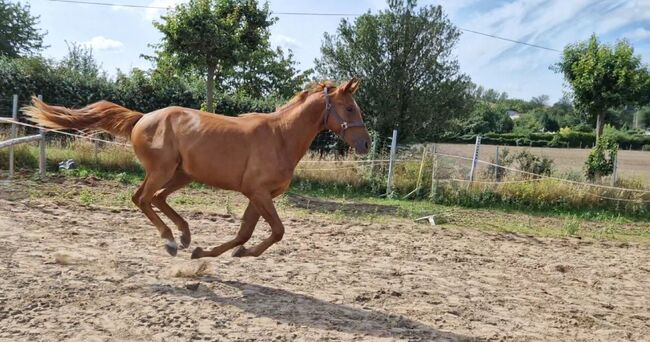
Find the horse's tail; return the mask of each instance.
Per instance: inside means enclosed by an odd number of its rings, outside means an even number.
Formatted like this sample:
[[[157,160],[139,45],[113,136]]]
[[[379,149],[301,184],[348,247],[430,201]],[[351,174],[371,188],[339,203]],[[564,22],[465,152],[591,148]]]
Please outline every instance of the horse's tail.
[[[30,120],[43,126],[54,129],[74,129],[81,130],[85,129],[106,131],[114,135],[129,138],[134,125],[142,118],[143,114],[128,109],[107,101],[100,101],[89,105],[80,109],[69,109],[64,107],[48,105],[35,97],[32,97],[32,105],[22,109],[25,114],[30,117]]]

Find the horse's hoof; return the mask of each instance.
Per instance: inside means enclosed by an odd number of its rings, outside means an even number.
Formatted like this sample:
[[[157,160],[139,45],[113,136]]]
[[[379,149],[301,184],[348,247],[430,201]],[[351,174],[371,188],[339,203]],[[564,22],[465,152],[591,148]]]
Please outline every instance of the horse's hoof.
[[[197,259],[202,257],[203,249],[200,247],[196,247],[198,248],[195,248],[191,255],[191,259]]]
[[[181,235],[180,240],[181,244],[180,245],[181,250],[189,247],[191,242],[191,235],[187,234],[189,235]]]
[[[177,254],[178,247],[175,241],[169,240],[167,240],[165,244],[165,248],[168,253],[172,256],[176,256]]]
[[[232,253],[232,257],[242,257],[246,249],[244,246],[238,246]]]

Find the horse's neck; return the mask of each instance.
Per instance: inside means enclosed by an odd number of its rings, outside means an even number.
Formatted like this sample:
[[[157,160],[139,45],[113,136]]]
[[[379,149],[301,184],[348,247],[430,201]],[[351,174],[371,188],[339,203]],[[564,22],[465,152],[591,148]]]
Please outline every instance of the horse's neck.
[[[310,97],[294,108],[288,109],[290,111],[282,115],[281,126],[282,134],[288,154],[294,167],[306,153],[316,136],[320,131],[322,127],[322,116],[325,105],[319,98]]]

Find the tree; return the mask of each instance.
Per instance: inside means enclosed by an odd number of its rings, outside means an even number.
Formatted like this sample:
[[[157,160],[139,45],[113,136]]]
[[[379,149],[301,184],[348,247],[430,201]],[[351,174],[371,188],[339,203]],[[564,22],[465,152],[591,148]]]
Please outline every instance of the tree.
[[[30,5],[23,5],[19,2],[14,3],[7,0],[0,0],[0,38],[0,56],[6,56],[12,58],[29,55],[31,55],[45,48],[43,44],[43,38],[45,34],[36,28],[39,17],[30,15]]]
[[[282,99],[286,99],[291,97],[299,90],[303,88],[312,72],[311,68],[301,73],[297,70],[291,49],[285,57],[284,51],[280,48],[272,49],[267,41],[264,45],[250,54],[248,59],[243,62],[240,66],[233,68],[223,73],[223,80],[224,86],[237,93],[252,97],[273,97]]]
[[[268,29],[275,20],[270,15],[268,4],[260,8],[256,0],[191,0],[186,4],[181,4],[169,15],[162,17],[162,22],[154,22],[154,26],[164,34],[160,47],[159,54],[167,54],[175,58],[181,66],[188,66],[205,70],[207,91],[206,98],[208,111],[213,111],[213,95],[215,78],[223,77],[222,73],[240,65],[268,39]]]
[[[556,72],[561,72],[573,91],[574,103],[577,109],[588,115],[591,119],[596,118],[596,135],[598,140],[601,136],[606,115],[608,110],[622,107],[626,105],[637,105],[649,102],[647,93],[650,88],[650,72],[646,66],[642,64],[640,56],[634,54],[634,48],[625,40],[620,40],[613,46],[602,43],[593,35],[586,41],[566,46],[563,52],[562,59],[555,67]]]
[[[550,99],[548,95],[543,94],[543,95],[538,96],[536,97],[532,97],[531,101],[530,102],[534,105],[538,107],[545,107],[547,106]]]
[[[402,131],[401,136],[408,140],[427,139],[439,136],[453,119],[466,115],[470,112],[473,99],[470,92],[471,84],[469,77],[460,72],[458,63],[452,54],[452,49],[458,40],[460,32],[448,19],[440,6],[423,6],[416,9],[416,0],[388,0],[389,8],[376,14],[365,13],[353,22],[344,19],[340,22],[336,35],[326,33],[321,48],[322,57],[316,60],[316,70],[324,77],[338,79],[360,77],[364,83],[356,97],[365,115],[366,122],[383,136],[387,136],[395,127]]]

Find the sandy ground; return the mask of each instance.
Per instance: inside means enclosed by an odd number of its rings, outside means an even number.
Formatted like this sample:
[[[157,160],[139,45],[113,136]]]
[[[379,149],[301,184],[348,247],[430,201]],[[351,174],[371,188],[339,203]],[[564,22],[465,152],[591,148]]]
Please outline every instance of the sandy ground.
[[[133,207],[113,208],[92,207],[50,198],[32,198],[6,192],[0,199],[0,340],[89,341],[291,341],[496,340],[635,341],[648,340],[650,325],[650,247],[646,244],[536,237],[459,228],[433,227],[400,219],[376,223],[298,214],[291,208],[280,209],[288,230],[284,240],[259,258],[236,259],[226,255],[212,259],[189,260],[189,251],[180,251],[175,259],[166,255],[151,223]],[[194,235],[193,246],[209,247],[234,236],[240,220],[224,214],[217,198],[214,211],[185,209],[180,213],[188,219]],[[257,229],[254,243],[269,233],[265,223]]]

